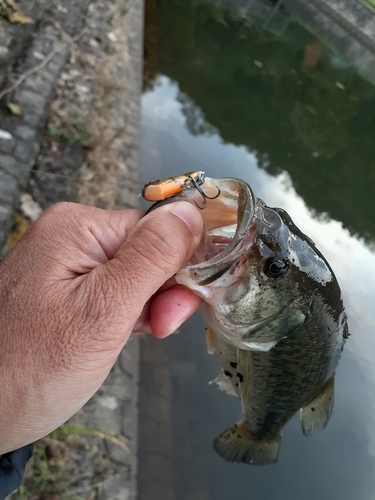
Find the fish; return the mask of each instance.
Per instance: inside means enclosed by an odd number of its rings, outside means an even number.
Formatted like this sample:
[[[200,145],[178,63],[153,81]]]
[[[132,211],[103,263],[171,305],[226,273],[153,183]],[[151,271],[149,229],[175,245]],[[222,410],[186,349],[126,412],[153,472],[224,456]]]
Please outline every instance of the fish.
[[[191,290],[203,299],[202,312],[208,326],[206,335],[208,352],[217,354],[221,367],[218,377],[213,381],[225,392],[240,399],[243,417],[214,440],[215,451],[228,461],[256,465],[275,464],[278,460],[282,429],[295,413],[299,411],[303,434],[309,436],[325,428],[333,411],[335,373],[348,333],[347,318],[339,285],[332,269],[313,241],[296,226],[287,212],[280,208],[271,208],[254,195],[249,185],[243,180],[231,178],[215,179],[207,177],[199,187],[208,200],[202,213],[205,228],[204,236],[192,259],[175,276],[175,281]],[[183,200],[196,203],[202,195],[195,190],[186,190],[176,196],[154,205],[154,209],[162,204]],[[210,198],[218,190],[220,194],[215,200]]]

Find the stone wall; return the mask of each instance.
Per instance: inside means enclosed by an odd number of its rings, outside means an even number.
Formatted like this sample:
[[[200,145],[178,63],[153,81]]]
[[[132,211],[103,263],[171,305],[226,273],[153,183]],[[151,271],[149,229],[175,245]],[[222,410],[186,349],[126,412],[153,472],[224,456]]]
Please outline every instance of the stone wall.
[[[0,246],[4,253],[13,215],[19,208],[19,196],[26,190],[43,209],[59,201],[73,201],[109,208],[137,207],[139,188],[138,181],[140,110],[140,96],[142,87],[143,37],[143,0],[118,0],[114,3],[103,0],[43,0],[17,0],[20,10],[37,21],[30,25],[12,25],[0,18],[0,143]],[[73,488],[90,494],[90,498],[123,500],[137,498],[139,340],[131,338],[102,387],[74,419],[74,424],[101,431],[109,437],[119,435],[126,440],[127,451],[116,444],[116,439],[105,439],[94,435],[80,436],[79,445],[65,461],[67,489]],[[11,112],[9,104],[17,106]]]

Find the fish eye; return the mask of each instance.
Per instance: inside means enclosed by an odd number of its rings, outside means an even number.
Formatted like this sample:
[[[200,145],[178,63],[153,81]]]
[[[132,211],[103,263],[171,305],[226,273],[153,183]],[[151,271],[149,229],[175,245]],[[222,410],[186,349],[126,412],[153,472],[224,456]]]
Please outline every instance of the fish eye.
[[[282,276],[287,272],[288,268],[288,261],[275,257],[271,257],[266,260],[263,265],[263,271],[265,275],[271,278],[278,278]]]

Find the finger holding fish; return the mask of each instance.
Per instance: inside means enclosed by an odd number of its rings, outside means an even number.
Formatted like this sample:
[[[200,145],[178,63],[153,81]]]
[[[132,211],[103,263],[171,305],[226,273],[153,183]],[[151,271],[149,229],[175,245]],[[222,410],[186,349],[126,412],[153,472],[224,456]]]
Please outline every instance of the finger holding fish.
[[[202,301],[198,296],[186,288],[174,283],[174,286],[160,289],[147,303],[144,308],[133,329],[132,337],[145,333],[150,333],[159,338],[164,338],[178,329],[180,325],[196,312],[200,306]]]

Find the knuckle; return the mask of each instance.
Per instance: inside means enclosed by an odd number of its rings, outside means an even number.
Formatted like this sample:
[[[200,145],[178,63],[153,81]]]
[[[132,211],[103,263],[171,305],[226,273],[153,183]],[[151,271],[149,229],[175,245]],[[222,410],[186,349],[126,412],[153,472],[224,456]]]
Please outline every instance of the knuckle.
[[[35,223],[35,228],[41,230],[46,231],[50,231],[55,233],[58,228],[62,229],[68,226],[72,226],[72,219],[74,219],[76,210],[75,211],[76,204],[67,202],[60,202],[49,207]]]
[[[54,218],[58,217],[59,218],[65,216],[71,215],[73,213],[74,209],[77,205],[73,203],[67,202],[60,202],[50,206],[44,213],[44,218]]]

